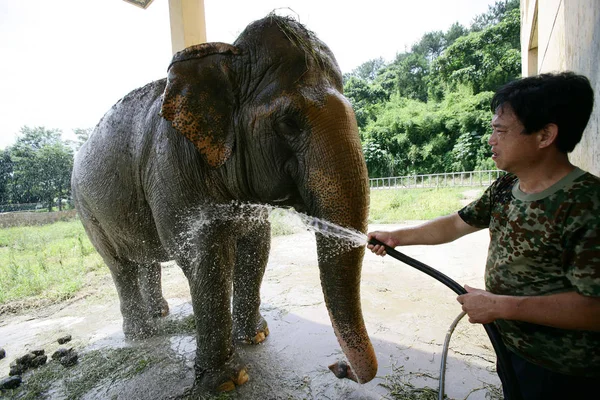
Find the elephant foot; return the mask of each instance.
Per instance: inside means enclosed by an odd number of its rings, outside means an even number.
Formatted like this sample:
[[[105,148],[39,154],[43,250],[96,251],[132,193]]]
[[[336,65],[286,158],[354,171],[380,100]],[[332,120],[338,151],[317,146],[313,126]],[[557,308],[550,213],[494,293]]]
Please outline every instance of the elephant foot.
[[[238,386],[242,385],[248,381],[249,377],[246,368],[233,361],[230,361],[221,368],[217,369],[210,369],[199,373],[197,372],[195,385],[194,386],[194,392],[197,394],[202,394],[199,392],[226,392],[234,390]]]
[[[167,301],[165,300],[167,299],[162,298],[161,307],[161,312],[160,310],[161,316],[162,317],[166,317],[169,313],[169,306]]]
[[[239,386],[245,383],[249,380],[249,376],[245,368],[244,368],[238,372],[237,376],[233,377],[229,380],[223,383],[217,387],[217,392],[226,392],[234,390],[236,386]]]
[[[153,307],[151,311],[151,315],[155,318],[157,318],[166,317],[169,313],[169,306],[167,301],[166,301],[162,296],[157,305]]]
[[[235,329],[235,334],[234,336],[237,342],[245,344],[258,344],[263,342],[270,333],[266,322],[261,316],[257,325],[245,330],[241,329]]]
[[[152,320],[130,319],[123,319],[123,331],[126,338],[135,340],[138,339],[145,339],[154,336],[159,331],[155,325]]]
[[[165,299],[161,296],[155,299],[146,299],[148,312],[154,318],[159,318],[166,317],[169,313],[169,307],[168,303]]]

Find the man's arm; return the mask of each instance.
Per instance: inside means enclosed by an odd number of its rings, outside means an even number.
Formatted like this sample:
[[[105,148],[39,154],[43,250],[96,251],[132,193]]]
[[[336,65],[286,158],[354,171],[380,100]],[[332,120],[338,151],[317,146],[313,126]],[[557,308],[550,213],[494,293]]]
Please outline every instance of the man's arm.
[[[431,245],[447,243],[455,240],[463,236],[480,230],[480,228],[473,227],[464,222],[457,212],[450,215],[437,218],[414,227],[409,227],[389,232],[383,231],[369,232],[368,239],[374,238],[393,248],[397,246],[414,245]],[[369,245],[368,247],[373,252],[379,255],[385,255],[385,249],[381,246],[377,246]]]
[[[600,297],[584,296],[574,291],[543,296],[512,296],[496,295],[486,291],[465,286],[468,293],[457,297],[458,302],[462,304],[462,308],[469,316],[469,321],[473,323],[490,323],[497,319],[515,320],[564,329],[600,331]]]

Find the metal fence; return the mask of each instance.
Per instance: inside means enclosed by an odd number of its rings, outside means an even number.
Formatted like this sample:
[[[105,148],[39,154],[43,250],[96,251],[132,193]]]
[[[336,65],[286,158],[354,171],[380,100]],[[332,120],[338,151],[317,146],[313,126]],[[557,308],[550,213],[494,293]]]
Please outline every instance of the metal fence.
[[[39,211],[48,211],[48,203],[22,203],[20,204],[0,204],[0,213],[16,212]],[[62,199],[62,208],[65,209],[73,208],[73,201],[69,199]],[[59,206],[57,201],[52,206],[54,211],[58,210]]]
[[[467,187],[488,186],[496,179],[506,172],[499,170],[484,170],[482,171],[454,172],[448,173],[414,175],[393,177],[377,178],[369,178],[370,189],[418,188],[457,187]]]

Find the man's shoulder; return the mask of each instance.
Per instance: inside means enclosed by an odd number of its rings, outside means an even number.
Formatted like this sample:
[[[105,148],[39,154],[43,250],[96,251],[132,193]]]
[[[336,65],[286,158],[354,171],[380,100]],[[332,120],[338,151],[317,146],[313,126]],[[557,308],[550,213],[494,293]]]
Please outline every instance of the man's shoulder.
[[[514,184],[514,182],[518,179],[517,176],[511,173],[506,172],[503,175],[496,179],[496,180],[493,184],[498,186],[498,185],[502,186],[503,185],[510,184]]]
[[[568,189],[568,192],[577,197],[582,196],[590,197],[592,201],[593,200],[598,200],[600,203],[600,177],[599,177],[588,172],[584,172],[581,176],[574,180],[572,184]]]
[[[595,187],[596,189],[600,189],[600,177],[597,176],[589,172],[585,171],[584,171],[582,175],[577,179],[576,178],[575,182],[580,182],[584,184],[588,185],[591,187]]]
[[[515,184],[518,180],[517,176],[511,173],[507,173],[497,179],[492,184],[489,189],[489,194],[491,198],[492,203],[497,204],[504,204],[510,201],[512,197],[512,191]]]
[[[592,227],[600,225],[600,178],[588,172],[586,172],[573,181],[571,185],[564,190],[562,194],[557,193],[557,200],[561,207],[568,211],[569,217],[568,221],[576,224],[581,224]]]

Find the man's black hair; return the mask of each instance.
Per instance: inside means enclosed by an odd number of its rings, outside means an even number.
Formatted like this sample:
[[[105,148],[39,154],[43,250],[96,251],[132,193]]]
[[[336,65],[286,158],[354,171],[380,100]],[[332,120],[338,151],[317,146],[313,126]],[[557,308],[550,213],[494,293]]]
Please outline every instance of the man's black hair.
[[[570,72],[542,74],[513,81],[500,88],[495,94],[491,103],[491,108],[494,113],[508,103],[525,128],[523,133],[528,134],[539,131],[548,124],[553,123],[558,126],[558,136],[556,142],[558,149],[565,154],[571,152],[580,140],[590,117],[594,100],[594,93],[587,77]]]

